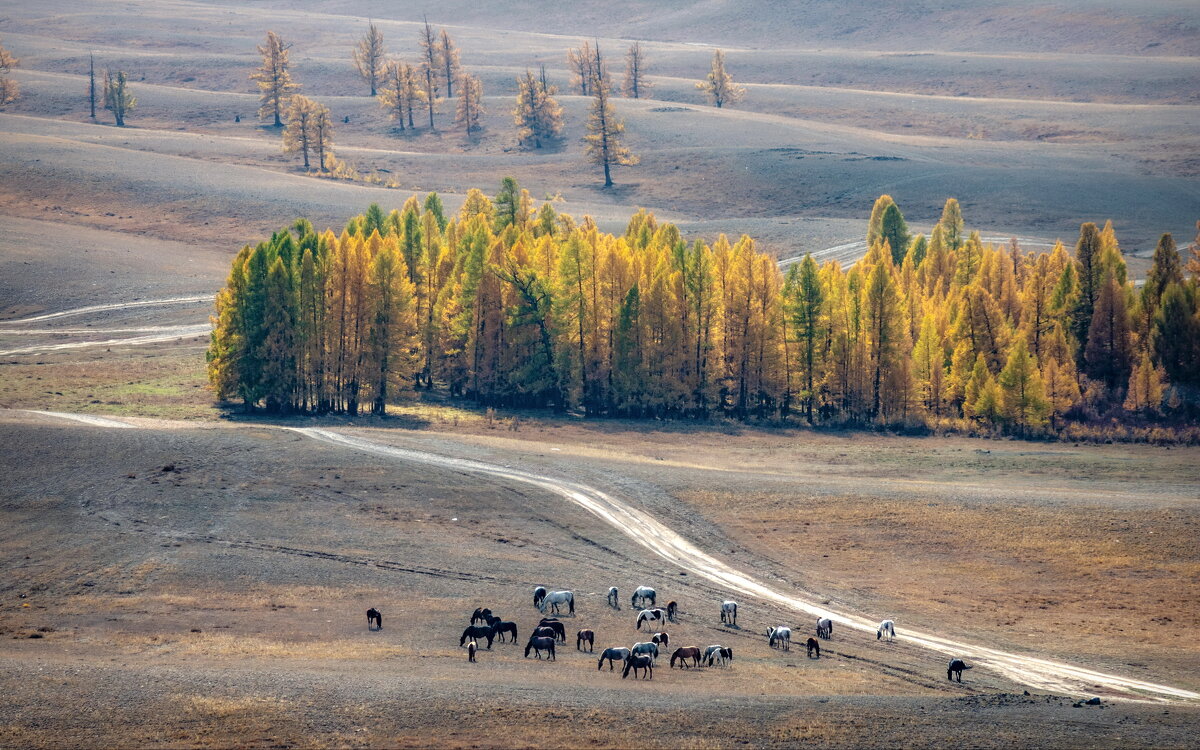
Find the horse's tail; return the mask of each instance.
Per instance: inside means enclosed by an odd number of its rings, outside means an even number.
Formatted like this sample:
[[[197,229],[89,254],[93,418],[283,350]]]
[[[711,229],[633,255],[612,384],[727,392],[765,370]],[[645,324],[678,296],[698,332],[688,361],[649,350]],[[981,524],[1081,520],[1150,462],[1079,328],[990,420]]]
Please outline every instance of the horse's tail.
[[[964,665],[963,668],[965,670],[969,670],[973,668],[973,665]]]
[[[598,671],[602,669],[602,666],[605,659],[604,655],[602,653],[602,655],[598,660]]]
[[[527,658],[532,648],[533,644],[531,639],[527,645],[524,651],[524,657]]]
[[[575,614],[575,601],[573,593],[569,597],[568,601],[569,607],[569,614]]]
[[[627,677],[633,665],[632,659],[626,659],[625,664],[622,675],[623,680]]]

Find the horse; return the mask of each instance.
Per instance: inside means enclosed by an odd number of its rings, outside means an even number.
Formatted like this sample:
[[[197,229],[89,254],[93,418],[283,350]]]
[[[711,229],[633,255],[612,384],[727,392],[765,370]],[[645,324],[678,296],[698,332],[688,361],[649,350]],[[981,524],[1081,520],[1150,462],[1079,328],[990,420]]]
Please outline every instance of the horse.
[[[631,600],[631,607],[644,607],[647,601],[653,606],[656,602],[656,590],[647,586],[639,586],[632,595]]]
[[[494,637],[492,626],[481,626],[469,626],[464,630],[460,639],[460,648],[470,639],[472,640],[482,637],[487,637],[487,649],[491,650]]]
[[[475,640],[470,640],[467,645],[468,653],[468,658],[469,662],[476,662],[476,658],[477,644]]]
[[[547,593],[546,587],[542,586],[537,586],[533,592],[533,604],[541,610],[541,604]]]
[[[486,625],[493,626],[498,623],[502,622],[502,618],[494,615],[490,615],[485,618]]]
[[[660,609],[644,609],[639,613],[636,624],[636,627],[639,631],[643,622],[654,622],[663,620],[663,611]]]
[[[639,670],[644,672],[642,679],[652,679],[653,669],[653,660],[650,656],[642,655],[632,655],[626,659],[622,677],[626,679],[632,669],[636,678]]]
[[[652,636],[651,642],[660,645],[664,648],[668,648],[670,639],[668,633],[664,631],[656,633]]]
[[[371,630],[382,630],[382,616],[380,612],[374,608],[367,609],[368,629]]]
[[[668,620],[672,622],[676,622],[676,618],[678,607],[677,602],[672,600],[668,602],[666,611]]]
[[[470,624],[474,625],[477,622],[486,622],[487,618],[492,615],[492,611],[488,608],[477,608],[472,615]]]
[[[720,615],[720,620],[722,624],[736,625],[737,617],[737,603],[733,601],[724,601],[721,606]]]
[[[554,619],[549,618],[545,618],[538,623],[538,628],[549,628],[552,632],[554,637],[561,642],[565,644],[567,642],[565,626],[560,622]]]
[[[632,656],[647,655],[656,660],[659,654],[659,650],[658,645],[652,642],[640,642],[634,644],[631,650]]]
[[[885,635],[890,640],[894,639],[896,635],[893,620],[888,619],[881,622],[877,631],[877,640],[882,639]]]
[[[818,619],[816,627],[818,638],[829,639],[831,638],[833,630],[833,623],[831,619],[827,617],[823,617]]]
[[[610,665],[610,671],[613,671],[613,666],[615,661],[625,661],[631,654],[630,649],[622,647],[610,647],[603,651],[598,661],[598,671],[602,669],[603,662],[607,659]]]
[[[617,586],[614,586],[609,588],[607,596],[608,605],[614,609],[620,610],[619,601],[619,594]]]
[[[512,644],[516,642],[518,637],[517,626],[515,622],[498,621],[491,625],[493,636],[497,638],[500,642],[505,642],[505,635],[510,633]]]
[[[548,626],[540,626],[532,630],[531,637],[546,637],[553,638],[557,641],[556,633],[554,629]]]
[[[531,650],[535,652],[535,655],[540,661],[542,652],[547,652],[550,660],[555,661],[555,639],[546,637],[531,637],[528,642],[524,652],[525,659],[527,658]]]
[[[692,666],[699,667],[702,656],[701,649],[694,647],[682,647],[675,650],[672,654],[670,664],[673,669],[677,658],[680,660],[681,668],[687,667],[687,660],[691,659],[693,663]]]
[[[556,591],[545,595],[538,606],[540,611],[545,612],[548,606],[552,613],[559,613],[559,606],[566,604],[569,608],[569,613],[575,615],[575,604],[573,592],[569,591]]]
[[[808,658],[814,658],[814,651],[815,653],[815,658],[820,659],[820,644],[815,638],[809,637],[806,643],[806,650]]]
[[[718,653],[718,656],[725,667],[733,660],[733,649],[730,647],[722,647]]]
[[[783,650],[790,651],[790,641],[791,629],[783,626],[768,628],[766,633],[771,647],[775,647],[776,641],[780,641],[782,645]]]
[[[956,657],[949,661],[947,672],[947,679],[951,681],[952,675],[955,676],[960,684],[962,680],[962,672],[973,668],[973,665],[966,665],[962,659]]]
[[[723,647],[717,644],[715,644],[707,647],[704,651],[703,660],[708,666],[712,666],[715,659],[719,658],[719,654]]]
[[[577,650],[582,651],[581,647],[583,642],[587,642],[589,645],[589,653],[594,652],[594,640],[595,636],[594,631],[587,629],[578,630],[577,637]]]

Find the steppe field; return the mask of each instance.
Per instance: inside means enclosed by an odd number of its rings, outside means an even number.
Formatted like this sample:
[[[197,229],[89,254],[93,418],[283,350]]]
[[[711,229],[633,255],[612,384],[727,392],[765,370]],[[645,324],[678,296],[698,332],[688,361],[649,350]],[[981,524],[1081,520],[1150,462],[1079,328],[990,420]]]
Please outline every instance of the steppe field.
[[[894,435],[733,422],[637,421],[484,409],[444,397],[405,400],[386,417],[246,417],[215,402],[204,367],[214,299],[238,250],[301,216],[336,230],[373,202],[388,210],[435,190],[454,213],[471,187],[491,194],[505,175],[557,209],[619,233],[640,206],[694,238],[749,234],[783,263],[805,253],[850,265],[865,251],[866,218],[879,194],[892,194],[915,230],[928,231],[951,195],[986,239],[1037,250],[1075,241],[1081,222],[1112,220],[1133,277],[1143,276],[1160,233],[1191,241],[1200,206],[1200,5],[1164,0],[881,0],[866,7],[841,0],[528,3],[319,1],[0,0],[0,44],[17,58],[21,96],[0,112],[0,747],[1195,747],[1200,720],[1200,448]],[[448,102],[436,130],[396,131],[351,65],[351,48],[374,21],[391,53],[415,61],[422,19],[454,36],[465,68],[482,80],[486,114],[478,137],[451,126]],[[293,77],[335,115],[337,156],[395,187],[307,175],[261,120],[251,72],[268,29],[289,40]],[[653,99],[613,99],[640,165],[616,168],[611,189],[581,152],[589,98],[571,93],[565,51],[587,40],[604,48],[615,72],[633,39],[646,49]],[[628,598],[640,584],[679,604],[669,646],[732,646],[732,664],[673,670],[662,656],[649,681],[594,666],[601,649],[647,640]],[[564,110],[565,138],[536,152],[518,147],[511,119],[517,75],[544,66]],[[542,615],[531,603],[534,586],[574,590],[577,605],[554,661],[522,658],[526,636]],[[87,104],[89,53],[98,68],[126,69],[138,103],[123,129]],[[516,622],[520,638],[468,657],[458,637],[478,606]],[[718,47],[747,95],[736,107],[713,108],[695,87]],[[836,622],[817,659],[804,652],[819,613]],[[791,650],[769,647],[765,630],[791,626]],[[944,677],[951,655],[973,665],[959,684]],[[594,629],[597,653],[578,653],[575,631]],[[720,623],[723,600],[739,602],[737,626]],[[898,638],[876,640],[876,623],[894,619]],[[384,628],[368,631],[363,612],[380,609]]]

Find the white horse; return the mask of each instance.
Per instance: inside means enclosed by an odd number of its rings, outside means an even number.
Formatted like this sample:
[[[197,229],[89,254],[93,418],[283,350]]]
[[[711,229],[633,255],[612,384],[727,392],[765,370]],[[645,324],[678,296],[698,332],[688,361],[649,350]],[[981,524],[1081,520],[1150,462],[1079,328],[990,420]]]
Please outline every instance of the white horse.
[[[896,636],[893,620],[888,619],[881,622],[877,630],[877,640],[881,639],[886,636],[889,641],[895,638]]]
[[[636,623],[636,627],[639,631],[643,622],[651,623],[652,629],[654,622],[662,621],[665,615],[661,609],[642,609],[639,613]]]
[[[631,656],[648,655],[655,660],[659,657],[659,650],[658,645],[652,642],[639,642],[634,644],[631,650]]]
[[[645,586],[639,586],[632,595],[631,600],[631,607],[644,607],[647,602],[651,605],[656,604],[656,591],[652,588]]]
[[[721,623],[735,625],[737,620],[737,603],[731,600],[722,602],[720,613]]]
[[[818,638],[830,639],[833,631],[833,623],[831,619],[827,617],[822,617],[817,622],[816,628]]]
[[[777,626],[768,629],[766,633],[771,647],[775,647],[776,642],[779,641],[782,645],[783,650],[790,651],[790,646],[791,632],[790,628],[782,626]]]
[[[609,606],[615,609],[619,609],[619,594],[617,586],[613,586],[608,589],[607,598]]]
[[[575,605],[573,592],[569,591],[557,591],[546,594],[538,606],[541,612],[546,613],[548,606],[553,614],[558,614],[560,606],[566,604],[569,608],[569,613],[573,615],[575,612]]]

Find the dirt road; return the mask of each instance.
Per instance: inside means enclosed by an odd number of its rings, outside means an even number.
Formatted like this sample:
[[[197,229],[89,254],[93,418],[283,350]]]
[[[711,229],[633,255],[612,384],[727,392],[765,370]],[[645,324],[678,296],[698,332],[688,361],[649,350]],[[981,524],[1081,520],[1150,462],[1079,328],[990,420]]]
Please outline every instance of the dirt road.
[[[625,534],[652,553],[739,596],[761,599],[813,617],[829,616],[839,625],[868,633],[876,629],[875,621],[853,613],[832,611],[807,598],[781,593],[709,555],[650,515],[601,490],[577,482],[483,462],[393,447],[366,439],[320,428],[284,428],[306,437],[404,461],[481,474],[529,485],[562,497],[578,505]],[[962,657],[1032,688],[1060,693],[1096,695],[1125,700],[1200,700],[1200,693],[1101,672],[1056,661],[951,640],[929,633],[908,629],[902,622],[898,634],[906,641],[941,654]],[[98,426],[116,427],[138,426],[118,420],[54,412],[36,412],[44,415],[74,420]]]

